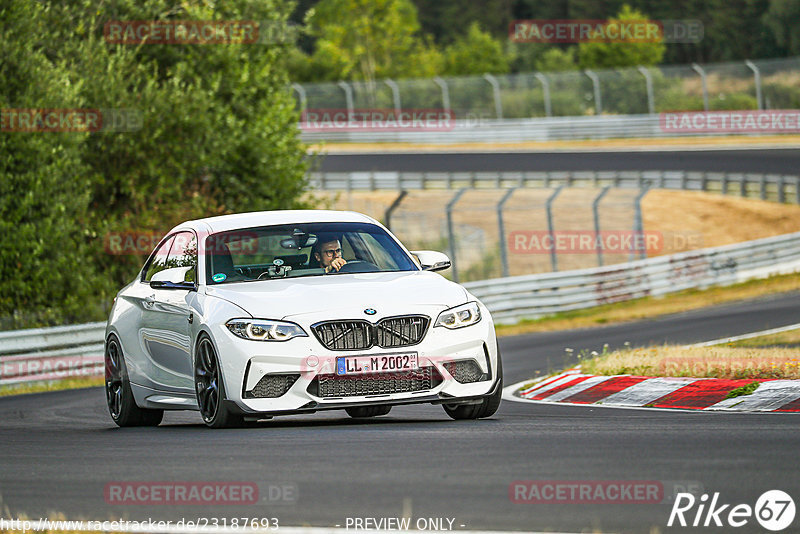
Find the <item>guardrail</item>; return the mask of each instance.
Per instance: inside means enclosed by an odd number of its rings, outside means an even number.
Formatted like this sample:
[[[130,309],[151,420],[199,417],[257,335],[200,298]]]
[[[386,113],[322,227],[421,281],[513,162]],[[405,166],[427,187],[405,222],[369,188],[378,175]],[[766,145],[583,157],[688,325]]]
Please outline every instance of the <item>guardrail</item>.
[[[463,285],[489,308],[496,322],[501,323],[515,322],[524,318],[536,318],[551,314],[586,308],[648,296],[657,296],[693,288],[704,288],[714,285],[728,285],[752,279],[800,271],[800,232],[753,241],[675,254],[597,268],[468,282]]]
[[[313,172],[308,175],[311,188],[326,190],[414,190],[437,189],[533,187],[543,188],[563,186],[584,187],[655,188],[714,192],[786,202],[800,203],[800,176],[776,174],[645,170],[623,171],[612,170],[608,171],[553,171],[543,172],[527,171],[505,172],[408,172],[386,171],[344,172]]]
[[[32,381],[51,380],[100,375],[104,374],[104,334],[106,323],[99,322],[79,325],[0,332],[0,385],[6,385]]]
[[[465,283],[465,287],[487,305],[497,323],[506,323],[648,296],[657,296],[688,289],[731,284],[757,278],[800,271],[800,232],[748,242],[652,258],[604,267],[554,273],[520,276]],[[0,332],[0,385],[46,380],[57,380],[79,376],[95,376],[103,374],[103,340],[105,323],[91,323],[82,325]]]
[[[376,128],[361,131],[335,130],[322,131],[304,130],[301,123],[300,138],[306,143],[331,142],[445,144],[480,142],[492,143],[533,142],[638,138],[685,138],[753,135],[753,132],[707,131],[688,130],[672,131],[664,129],[659,115],[639,114],[635,115],[613,115],[562,117],[522,119],[494,119],[454,120],[452,129],[423,131],[382,129]],[[784,133],[765,130],[761,135],[772,135]]]

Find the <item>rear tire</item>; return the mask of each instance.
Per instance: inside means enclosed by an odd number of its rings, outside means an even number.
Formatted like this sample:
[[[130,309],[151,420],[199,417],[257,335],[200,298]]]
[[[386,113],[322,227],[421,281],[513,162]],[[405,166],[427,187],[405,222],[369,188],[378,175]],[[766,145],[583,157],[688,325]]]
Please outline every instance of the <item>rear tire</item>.
[[[393,406],[387,405],[378,405],[376,406],[367,406],[346,408],[345,410],[350,417],[355,418],[364,418],[380,416],[388,414]]]
[[[226,395],[218,358],[211,339],[203,333],[198,342],[195,357],[195,388],[199,410],[204,422],[209,428],[219,428],[240,427],[244,425],[244,416],[230,411],[225,405]]]
[[[105,354],[105,388],[107,405],[112,419],[119,427],[154,426],[159,425],[163,418],[164,410],[141,408],[137,406],[131,388],[124,357],[119,341],[115,336],[110,336],[106,343]]]
[[[497,356],[497,363],[498,381],[497,390],[491,395],[484,398],[481,403],[469,405],[443,405],[445,412],[454,420],[487,418],[495,414],[502,400],[503,387],[502,364],[500,354],[498,349]]]

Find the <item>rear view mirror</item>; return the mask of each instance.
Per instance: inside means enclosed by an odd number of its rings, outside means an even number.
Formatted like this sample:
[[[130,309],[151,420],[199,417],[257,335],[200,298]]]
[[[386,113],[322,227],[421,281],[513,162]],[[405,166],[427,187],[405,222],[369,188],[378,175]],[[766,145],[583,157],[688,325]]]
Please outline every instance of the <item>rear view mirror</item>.
[[[169,268],[158,272],[153,275],[150,281],[151,288],[174,289],[194,289],[194,283],[185,281],[187,273],[194,268],[191,266]]]
[[[444,270],[451,267],[451,260],[446,254],[436,251],[410,251],[417,259],[420,265],[423,270],[434,271]]]

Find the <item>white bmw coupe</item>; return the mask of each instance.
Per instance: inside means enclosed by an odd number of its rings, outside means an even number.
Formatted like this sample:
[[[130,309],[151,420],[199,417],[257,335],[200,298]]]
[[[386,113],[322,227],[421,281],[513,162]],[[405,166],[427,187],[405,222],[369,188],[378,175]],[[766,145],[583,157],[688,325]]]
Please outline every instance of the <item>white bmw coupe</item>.
[[[492,416],[502,401],[502,367],[491,316],[486,307],[465,289],[433,272],[451,266],[447,255],[431,251],[409,252],[384,226],[369,217],[353,212],[307,210],[246,213],[186,222],[172,229],[153,251],[136,279],[118,293],[108,320],[105,339],[105,391],[111,417],[118,426],[159,425],[165,410],[198,410],[209,428],[229,427],[276,416],[343,408],[352,418],[386,415],[394,405],[418,403],[440,404],[453,419],[474,419]]]

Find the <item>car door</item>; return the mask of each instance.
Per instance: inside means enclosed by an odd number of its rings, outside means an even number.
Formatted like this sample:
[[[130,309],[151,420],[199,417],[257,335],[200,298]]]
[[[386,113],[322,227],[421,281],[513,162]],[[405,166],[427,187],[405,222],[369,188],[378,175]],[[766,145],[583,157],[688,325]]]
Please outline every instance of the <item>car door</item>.
[[[177,232],[171,239],[167,256],[157,255],[145,275],[143,283],[149,293],[145,296],[140,331],[140,343],[147,357],[147,375],[155,388],[167,391],[178,391],[189,393],[193,391],[193,368],[191,354],[191,324],[194,319],[191,303],[196,299],[196,291],[188,289],[162,288],[150,286],[153,275],[167,268],[182,267],[191,267],[186,273],[185,282],[195,282],[197,270],[197,240],[193,232]]]

